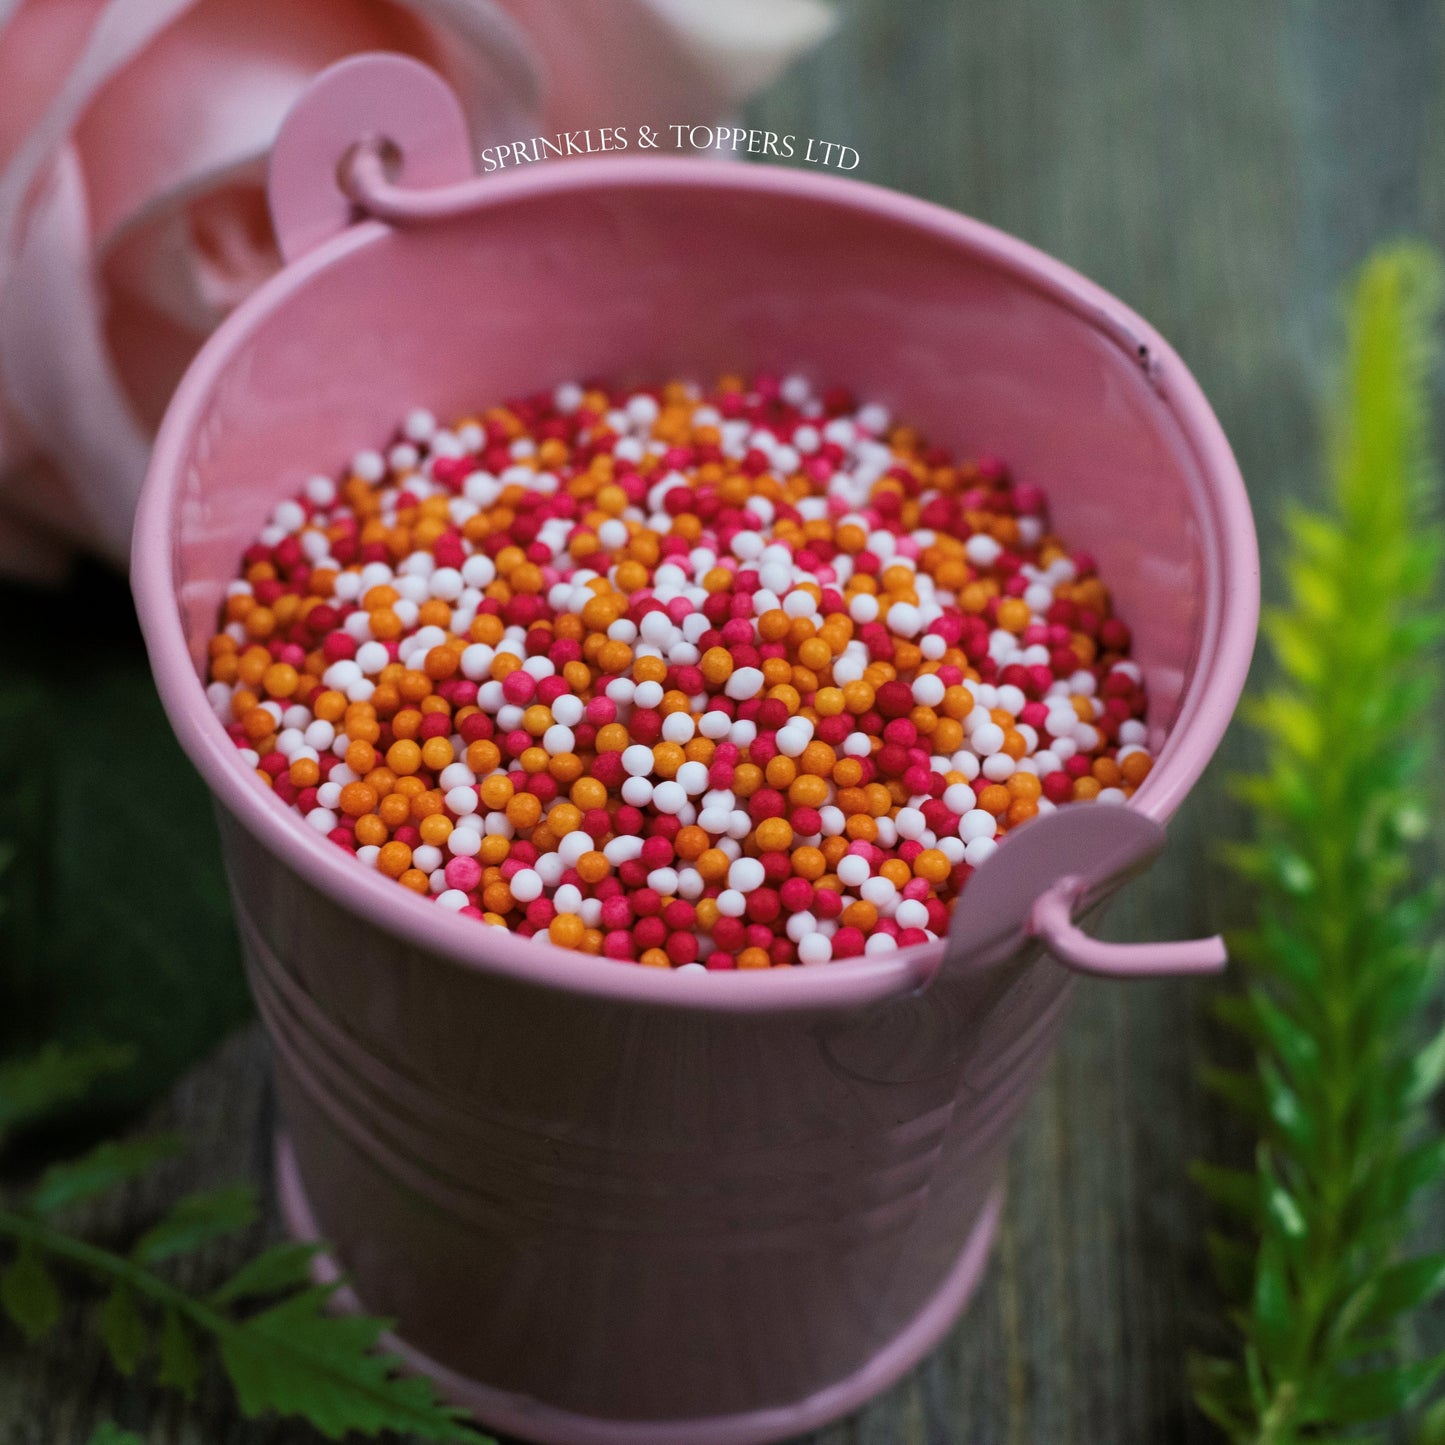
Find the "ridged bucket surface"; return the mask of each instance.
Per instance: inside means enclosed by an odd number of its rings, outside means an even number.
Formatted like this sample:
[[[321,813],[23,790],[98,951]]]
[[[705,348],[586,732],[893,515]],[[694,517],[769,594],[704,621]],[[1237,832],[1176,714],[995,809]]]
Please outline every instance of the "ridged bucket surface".
[[[368,1309],[396,1317],[402,1339],[496,1425],[554,1441],[751,1441],[801,1430],[855,1405],[907,1367],[944,1329],[978,1274],[1009,1134],[1053,1044],[1073,977],[1023,937],[942,945],[812,969],[684,977],[587,958],[448,914],[361,867],[306,827],[240,765],[199,684],[207,639],[239,555],[277,500],[354,453],[417,404],[444,416],[576,376],[629,381],[766,368],[849,385],[960,454],[994,453],[1048,492],[1060,534],[1094,554],[1133,633],[1149,689],[1156,767],[1132,805],[1158,823],[1173,813],[1215,748],[1241,689],[1254,634],[1258,574],[1248,504],[1226,442],[1194,382],[1167,344],[1124,306],[1057,263],[977,223],[886,191],[800,172],[651,159],[568,163],[487,182],[468,212],[403,231],[367,221],[305,255],[238,311],[207,346],[179,390],[160,436],[135,535],[134,586],[159,685],[175,729],[213,789],[252,983],[276,1050],[291,1218],[326,1235]]]

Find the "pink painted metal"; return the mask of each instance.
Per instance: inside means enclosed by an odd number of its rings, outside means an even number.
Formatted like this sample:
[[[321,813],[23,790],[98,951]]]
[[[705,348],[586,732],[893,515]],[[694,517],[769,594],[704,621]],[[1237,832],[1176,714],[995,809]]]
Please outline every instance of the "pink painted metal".
[[[276,173],[277,213],[293,263],[222,326],[181,384],[159,436],[135,531],[133,584],[159,688],[176,732],[213,790],[251,981],[273,1041],[285,1127],[280,1186],[293,1229],[325,1234],[367,1308],[396,1317],[404,1351],[495,1427],[569,1445],[741,1445],[802,1431],[854,1407],[908,1368],[945,1330],[978,1279],[996,1215],[998,1180],[1011,1130],[1051,1050],[1075,972],[1133,974],[1219,966],[1219,944],[1099,945],[1074,925],[1163,847],[1163,827],[1215,750],[1243,686],[1258,614],[1257,556],[1247,498],[1226,442],[1197,385],[1168,345],[1122,304],[1060,264],[976,222],[888,191],[812,173],[654,158],[543,165],[417,198],[390,184],[361,148],[341,176],[363,218],[343,230],[330,195],[307,210],[307,186],[332,187],[352,142],[387,136],[379,94],[404,114],[426,82],[389,57],[349,63],[350,80],[324,77],[288,124]],[[1020,478],[1046,486],[1060,532],[1096,555],[1127,620],[1150,691],[1154,771],[1127,808],[1067,808],[1014,833],[969,884],[945,943],[816,968],[687,976],[603,962],[457,918],[360,866],[303,824],[240,765],[200,686],[206,640],[237,558],[275,502],[420,403],[443,415],[570,377],[652,378],[764,367],[848,382],[959,452],[1005,455]],[[349,137],[330,114],[353,82],[365,89],[368,136]]]

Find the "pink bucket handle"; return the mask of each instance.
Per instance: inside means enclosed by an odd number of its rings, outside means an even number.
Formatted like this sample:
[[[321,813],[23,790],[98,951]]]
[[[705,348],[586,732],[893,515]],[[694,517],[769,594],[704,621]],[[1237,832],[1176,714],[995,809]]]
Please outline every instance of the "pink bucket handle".
[[[968,882],[956,907],[940,972],[969,967],[1013,952],[1021,938],[1038,938],[1058,961],[1077,971],[1098,976],[1122,978],[1218,971],[1227,961],[1223,941],[1218,936],[1185,942],[1121,944],[1093,940],[1075,925],[1074,914],[1095,905],[1127,879],[1143,871],[1165,847],[1166,833],[1161,825],[1130,806],[1090,803],[1062,807],[1011,832]]]
[[[274,227],[283,258],[291,263],[368,215],[381,216],[381,206],[359,205],[352,182],[353,162],[364,156],[377,187],[421,194],[452,191],[457,183],[475,178],[467,119],[453,91],[435,71],[405,55],[379,53],[350,56],[320,73],[293,106],[283,122],[271,155],[268,194]]]
[[[1123,944],[1093,939],[1077,927],[1072,920],[1073,905],[1082,897],[1086,887],[1082,880],[1069,878],[1062,881],[1037,899],[1030,914],[1029,931],[1047,945],[1051,954],[1079,972],[1117,978],[1207,973],[1219,971],[1226,965],[1227,952],[1220,936],[1176,942]]]

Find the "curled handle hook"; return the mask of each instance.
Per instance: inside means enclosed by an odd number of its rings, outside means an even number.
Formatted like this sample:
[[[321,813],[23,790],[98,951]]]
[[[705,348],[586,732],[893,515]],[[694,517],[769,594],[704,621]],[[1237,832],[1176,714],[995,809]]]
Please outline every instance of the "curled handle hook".
[[[400,197],[397,221],[456,211],[456,192],[467,192],[474,175],[467,119],[453,91],[438,74],[410,57],[392,54],[359,54],[341,60],[316,77],[285,118],[272,151],[267,187],[273,224],[284,260],[292,262],[341,234],[366,215],[390,220],[388,197]],[[373,200],[369,187],[374,181],[379,192]]]
[[[1200,974],[1223,970],[1227,957],[1224,941],[1220,936],[1175,942],[1122,944],[1097,940],[1084,933],[1072,921],[1072,909],[1084,892],[1083,880],[1066,878],[1039,896],[1029,915],[1029,932],[1045,943],[1052,954],[1068,966],[1083,973],[1114,978]]]
[[[474,177],[435,186],[424,187],[399,184],[390,175],[385,145],[374,140],[365,140],[352,147],[339,166],[339,182],[360,211],[372,218],[399,226],[455,217],[484,195],[486,183]]]

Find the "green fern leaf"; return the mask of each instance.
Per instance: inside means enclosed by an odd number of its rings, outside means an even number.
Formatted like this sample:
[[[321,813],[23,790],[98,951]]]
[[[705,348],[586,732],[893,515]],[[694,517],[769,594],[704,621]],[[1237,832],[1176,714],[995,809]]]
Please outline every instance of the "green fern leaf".
[[[214,1239],[246,1227],[255,1219],[256,1205],[254,1191],[248,1186],[233,1186],[216,1191],[192,1195],[181,1200],[168,1216],[141,1237],[133,1251],[134,1257],[143,1264],[152,1265],[177,1255],[194,1251]]]
[[[1445,976],[1441,889],[1422,878],[1417,851],[1427,835],[1441,679],[1432,652],[1445,634],[1439,590],[1445,539],[1429,516],[1435,472],[1431,450],[1430,384],[1445,271],[1430,251],[1407,245],[1378,254],[1364,269],[1351,299],[1349,364],[1331,431],[1331,494],[1325,512],[1292,511],[1287,518],[1286,602],[1266,615],[1263,630],[1276,664],[1276,681],[1242,711],[1264,741],[1264,767],[1234,787],[1255,821],[1254,836],[1221,852],[1254,890],[1255,920],[1234,953],[1246,987],[1216,1011],[1254,1050],[1248,1070],[1206,1070],[1204,1081],[1260,1140],[1253,1174],[1198,1167],[1194,1176],[1217,1203],[1246,1222],[1248,1233],[1208,1242],[1238,1336],[1238,1356],[1195,1373],[1199,1407],[1238,1445],[1302,1445],[1349,1438],[1416,1408],[1441,1374],[1441,1360],[1411,1360],[1401,1322],[1445,1292],[1445,1256],[1402,1258],[1417,1194],[1445,1176],[1445,1141],[1428,1110],[1445,1082],[1445,1033],[1421,1038],[1419,1021]]]
[[[36,1121],[63,1104],[83,1097],[98,1079],[128,1066],[135,1058],[132,1050],[106,1045],[77,1048],[51,1044],[34,1055],[0,1062],[0,1140],[16,1126]]]
[[[177,1135],[161,1135],[118,1141],[105,1141],[83,1157],[52,1166],[45,1172],[31,1197],[31,1206],[42,1214],[54,1213],[66,1207],[92,1198],[126,1181],[146,1173],[158,1162],[173,1157],[182,1150],[182,1142]]]
[[[222,1357],[244,1414],[250,1419],[271,1411],[301,1415],[329,1439],[340,1439],[349,1431],[405,1430],[428,1441],[476,1441],[485,1439],[461,1423],[460,1413],[438,1404],[431,1384],[420,1377],[398,1378],[395,1374],[398,1362],[374,1351],[385,1322],[354,1316],[327,1314],[331,1290],[318,1288],[304,1291],[226,1331],[221,1338]]]
[[[23,1246],[0,1278],[0,1305],[5,1313],[30,1341],[36,1341],[46,1336],[60,1319],[61,1297],[53,1276],[37,1251]]]
[[[116,1284],[100,1308],[99,1321],[101,1338],[117,1370],[125,1376],[133,1375],[145,1353],[148,1343],[148,1332],[132,1290],[124,1284]]]

